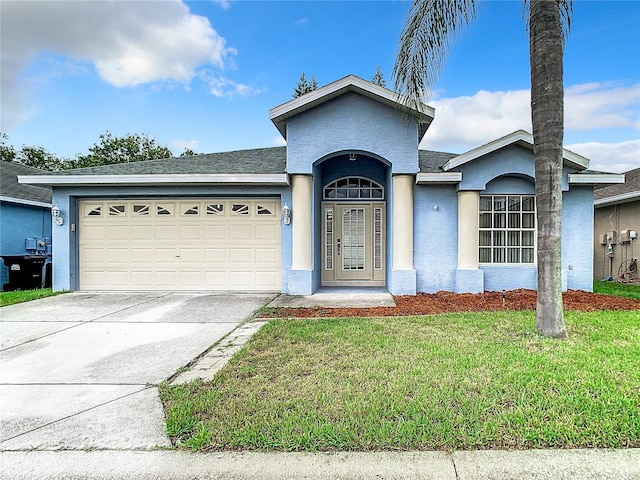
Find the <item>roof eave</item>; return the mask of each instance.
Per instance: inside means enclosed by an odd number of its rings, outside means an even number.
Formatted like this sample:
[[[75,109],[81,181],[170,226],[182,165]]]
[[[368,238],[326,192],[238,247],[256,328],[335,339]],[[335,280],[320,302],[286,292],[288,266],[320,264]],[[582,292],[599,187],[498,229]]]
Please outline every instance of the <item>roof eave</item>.
[[[598,207],[602,207],[615,204],[627,203],[635,201],[640,201],[640,191],[633,192],[629,192],[622,194],[604,198],[600,199],[594,201],[594,206]]]
[[[416,176],[416,184],[456,184],[462,181],[462,172],[430,172],[428,173],[418,173]]]
[[[53,204],[49,203],[36,201],[24,199],[13,197],[4,196],[0,196],[0,201],[5,202],[12,203],[29,206],[47,208],[51,208]]]
[[[570,185],[606,185],[621,184],[625,182],[625,174],[620,174],[598,173],[597,174],[589,173],[570,173],[568,176],[568,181]]]
[[[454,169],[483,156],[489,154],[507,146],[515,144],[526,148],[533,151],[533,135],[523,130],[517,131],[476,148],[454,158],[445,163],[442,168],[446,171]],[[565,165],[578,170],[583,170],[588,168],[589,163],[588,159],[567,149],[563,148],[563,157]]]
[[[18,183],[55,186],[118,185],[173,185],[177,184],[186,185],[211,184],[222,185],[289,185],[289,179],[287,174],[152,174],[148,175],[50,175],[18,176]]]

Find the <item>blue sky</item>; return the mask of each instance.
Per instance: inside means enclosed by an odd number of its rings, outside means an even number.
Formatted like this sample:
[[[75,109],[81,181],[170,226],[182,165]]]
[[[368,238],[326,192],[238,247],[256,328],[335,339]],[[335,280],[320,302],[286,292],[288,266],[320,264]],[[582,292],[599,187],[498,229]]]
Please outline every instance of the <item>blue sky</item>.
[[[301,73],[316,77],[320,87],[351,73],[369,80],[380,65],[389,86],[401,30],[410,3],[405,1],[166,1],[59,1],[3,0],[1,4],[2,105],[1,128],[14,146],[39,145],[62,157],[85,152],[106,129],[115,134],[145,133],[178,154],[186,147],[201,153],[281,145],[282,140],[269,118],[269,109],[289,100]],[[591,169],[619,172],[640,167],[640,1],[602,1],[574,0],[574,15],[565,53],[565,146],[592,159]],[[420,148],[462,153],[522,127],[530,132],[528,39],[520,1],[484,1],[476,21],[452,43],[447,63],[427,103],[436,109],[436,117]]]

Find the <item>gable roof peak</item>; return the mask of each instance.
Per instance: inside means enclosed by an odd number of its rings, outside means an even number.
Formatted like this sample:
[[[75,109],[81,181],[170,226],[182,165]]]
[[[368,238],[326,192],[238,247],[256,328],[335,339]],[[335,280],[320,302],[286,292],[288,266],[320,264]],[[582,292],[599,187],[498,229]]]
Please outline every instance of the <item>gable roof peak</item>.
[[[354,92],[365,96],[384,104],[400,110],[415,117],[419,124],[419,134],[420,140],[435,117],[435,109],[425,104],[421,104],[418,110],[407,108],[404,104],[402,95],[351,74],[336,81],[293,99],[270,110],[270,119],[286,140],[286,123],[288,119],[303,112],[313,108],[349,92]]]
[[[518,145],[533,151],[533,147],[534,143],[532,134],[526,131],[521,129],[473,149],[448,161],[442,168],[446,171],[456,168],[476,159],[510,145]],[[589,163],[588,159],[563,147],[563,157],[565,164],[577,170],[584,170],[588,168]]]

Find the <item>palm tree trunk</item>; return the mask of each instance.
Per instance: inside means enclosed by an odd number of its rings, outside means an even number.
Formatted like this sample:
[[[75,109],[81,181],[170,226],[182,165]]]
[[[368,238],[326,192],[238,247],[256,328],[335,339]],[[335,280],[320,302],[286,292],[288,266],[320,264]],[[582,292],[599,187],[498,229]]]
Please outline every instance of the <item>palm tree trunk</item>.
[[[537,265],[538,271],[536,327],[543,335],[559,338],[567,338],[563,315],[561,264],[561,240],[563,137],[563,33],[558,0],[531,0],[529,21],[531,81],[531,101],[534,147],[537,224]]]

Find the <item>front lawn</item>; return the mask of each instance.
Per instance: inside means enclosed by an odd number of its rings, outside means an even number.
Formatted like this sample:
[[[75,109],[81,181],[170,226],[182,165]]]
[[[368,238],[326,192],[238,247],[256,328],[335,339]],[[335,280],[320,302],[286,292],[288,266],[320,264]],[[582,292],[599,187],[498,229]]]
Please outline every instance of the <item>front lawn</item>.
[[[63,292],[53,292],[51,288],[44,288],[46,289],[26,290],[22,291],[0,292],[0,307],[29,301],[56,295]]]
[[[640,447],[640,311],[585,313],[567,311],[568,341],[549,340],[534,333],[534,312],[459,313],[417,317],[274,320],[257,333],[211,383],[198,381],[179,386],[160,385],[161,395],[166,407],[168,432],[177,446],[205,450],[244,449],[300,451],[520,448]]]
[[[640,284],[625,284],[609,281],[594,281],[594,292],[599,293],[624,297],[640,300]]]

